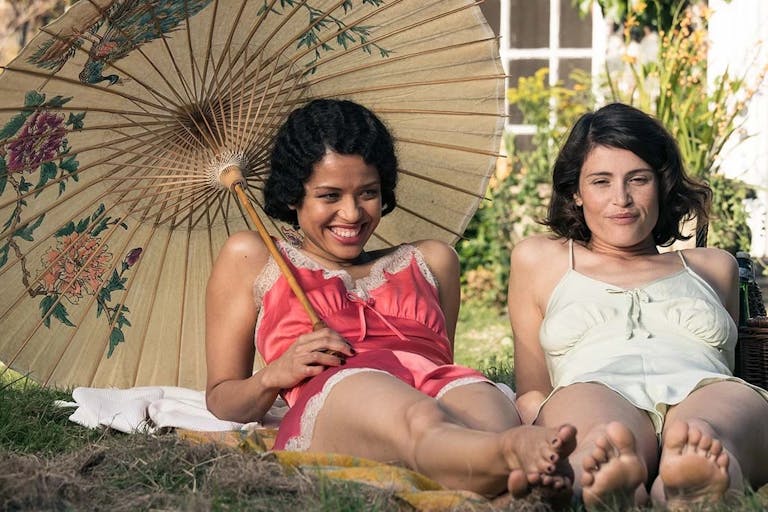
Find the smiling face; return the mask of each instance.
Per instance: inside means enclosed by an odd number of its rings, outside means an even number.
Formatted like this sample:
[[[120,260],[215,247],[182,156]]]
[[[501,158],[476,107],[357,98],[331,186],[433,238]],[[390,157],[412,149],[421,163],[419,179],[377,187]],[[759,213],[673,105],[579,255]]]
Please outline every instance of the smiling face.
[[[658,193],[658,182],[654,172],[647,163],[630,151],[606,146],[596,146],[589,154],[585,160],[579,176],[578,191],[574,196],[577,205],[582,207],[586,223],[591,232],[590,244],[593,248],[608,248],[631,249],[655,246],[652,232],[657,222],[659,214]]]
[[[380,221],[382,207],[380,178],[376,167],[369,165],[358,155],[342,155],[329,150],[322,159],[314,165],[312,174],[304,184],[305,194],[301,204],[296,209],[299,223],[304,235],[303,248],[308,252],[327,260],[343,265],[354,261],[362,252],[363,248]]]

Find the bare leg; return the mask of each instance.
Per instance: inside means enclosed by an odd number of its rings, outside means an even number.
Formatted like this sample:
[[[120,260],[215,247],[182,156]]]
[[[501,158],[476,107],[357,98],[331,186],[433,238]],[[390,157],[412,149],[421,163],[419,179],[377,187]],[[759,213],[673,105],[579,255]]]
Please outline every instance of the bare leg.
[[[467,428],[492,432],[501,432],[522,424],[521,420],[514,403],[496,387],[489,383],[484,382],[456,387],[448,391],[438,400],[445,411],[462,422]]]
[[[391,376],[382,373],[364,372],[347,377],[336,385],[328,395],[317,417],[310,449],[350,454],[382,461],[400,461],[432,478],[449,488],[470,490],[488,496],[495,496],[507,490],[516,495],[524,494],[528,489],[514,487],[521,482],[510,478],[511,473],[520,470],[525,474],[556,474],[558,460],[568,455],[574,446],[575,430],[571,427],[549,429],[538,427],[515,427],[499,433],[469,429],[458,419],[449,414],[439,403]]]
[[[521,425],[521,420],[514,403],[496,387],[488,383],[477,383],[454,388],[445,393],[438,401],[447,413],[460,421],[468,428],[491,432],[502,432]],[[556,476],[543,473],[526,473],[521,470],[513,470],[509,475],[508,486],[518,498],[528,492],[535,492],[542,500],[562,508],[571,502],[573,474],[566,459],[559,461]],[[566,447],[569,453],[574,447]]]
[[[768,418],[768,402],[752,389],[735,382],[719,382],[697,389],[682,402],[670,409],[663,434],[663,444],[659,475],[652,488],[653,501],[666,504],[671,509],[688,509],[696,504],[717,502],[729,492],[742,495],[745,483],[756,488],[768,482],[768,461],[765,456],[768,451],[768,433],[765,428]]]
[[[574,487],[576,494],[581,495],[587,508],[597,507],[604,503],[611,502],[627,505],[643,505],[648,500],[645,487],[648,477],[648,468],[655,469],[658,459],[658,451],[655,430],[647,414],[639,410],[616,393],[602,385],[593,383],[579,383],[559,390],[545,405],[535,423],[547,426],[556,425],[565,418],[578,429],[577,446],[569,458],[575,474]]]

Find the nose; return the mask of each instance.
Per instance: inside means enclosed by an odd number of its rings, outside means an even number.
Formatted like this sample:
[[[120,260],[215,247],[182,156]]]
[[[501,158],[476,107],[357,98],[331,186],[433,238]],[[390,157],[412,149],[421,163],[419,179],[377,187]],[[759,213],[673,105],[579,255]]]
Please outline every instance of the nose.
[[[361,208],[355,197],[345,197],[341,202],[339,207],[338,214],[341,219],[347,222],[353,223],[358,221],[361,216]]]
[[[632,199],[629,186],[623,182],[617,182],[615,186],[613,191],[614,199],[613,198],[614,203],[620,206],[626,206],[632,203]]]

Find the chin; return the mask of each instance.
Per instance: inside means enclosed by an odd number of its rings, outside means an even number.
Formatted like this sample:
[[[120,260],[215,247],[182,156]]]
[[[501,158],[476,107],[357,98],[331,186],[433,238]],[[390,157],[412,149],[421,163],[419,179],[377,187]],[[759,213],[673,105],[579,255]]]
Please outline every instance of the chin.
[[[359,244],[343,244],[337,242],[334,248],[333,253],[339,257],[345,259],[353,259],[358,257],[363,251],[363,245]]]

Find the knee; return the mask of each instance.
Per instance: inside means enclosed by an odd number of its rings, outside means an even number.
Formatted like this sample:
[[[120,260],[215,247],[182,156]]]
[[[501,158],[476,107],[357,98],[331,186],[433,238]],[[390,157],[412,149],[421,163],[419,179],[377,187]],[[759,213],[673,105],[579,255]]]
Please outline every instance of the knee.
[[[447,413],[435,399],[425,397],[407,407],[404,416],[405,429],[407,434],[406,438],[401,440],[404,458],[409,466],[417,471],[421,469],[420,459],[425,446],[429,445],[430,436],[446,425],[451,422]]]
[[[410,405],[405,412],[405,422],[411,439],[418,440],[424,437],[424,435],[436,428],[449,422],[449,418],[447,413],[440,405],[437,401],[430,398],[426,398]]]

